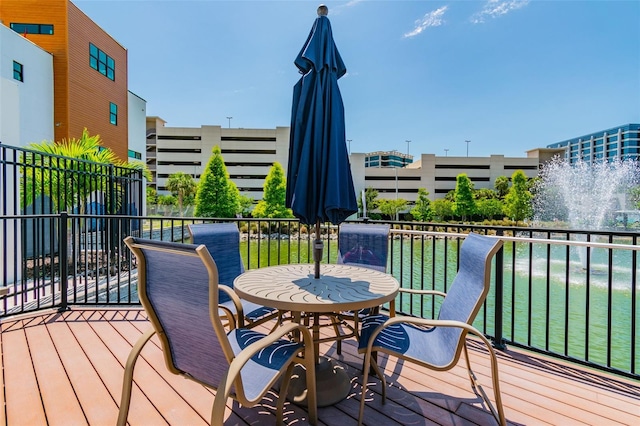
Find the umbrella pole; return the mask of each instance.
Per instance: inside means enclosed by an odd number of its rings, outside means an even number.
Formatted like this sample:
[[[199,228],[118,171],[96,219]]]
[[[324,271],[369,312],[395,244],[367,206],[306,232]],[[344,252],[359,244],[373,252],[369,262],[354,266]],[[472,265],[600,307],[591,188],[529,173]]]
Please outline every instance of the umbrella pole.
[[[323,254],[323,243],[321,239],[320,230],[320,221],[317,219],[315,227],[315,233],[316,233],[313,250],[314,264],[315,262],[314,278],[319,280],[320,276],[320,262],[322,258]]]

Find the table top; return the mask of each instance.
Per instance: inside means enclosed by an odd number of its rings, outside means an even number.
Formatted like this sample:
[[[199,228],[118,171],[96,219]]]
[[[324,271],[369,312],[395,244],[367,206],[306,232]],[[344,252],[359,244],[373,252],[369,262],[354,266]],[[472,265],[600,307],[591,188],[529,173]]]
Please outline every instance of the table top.
[[[288,264],[256,269],[245,272],[234,280],[234,290],[242,298],[251,302],[283,310],[311,312],[335,312],[376,307],[395,298],[399,289],[399,282],[390,274],[362,267],[338,264],[320,264],[320,279],[314,279],[314,264]]]

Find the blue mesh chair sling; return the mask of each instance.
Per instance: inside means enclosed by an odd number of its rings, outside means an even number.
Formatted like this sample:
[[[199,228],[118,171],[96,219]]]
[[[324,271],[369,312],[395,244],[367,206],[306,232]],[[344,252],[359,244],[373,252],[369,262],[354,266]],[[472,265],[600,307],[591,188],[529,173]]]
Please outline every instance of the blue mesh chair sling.
[[[232,290],[218,284],[218,272],[215,262],[204,245],[183,244],[126,237],[125,242],[137,259],[139,297],[151,323],[152,327],[140,337],[130,352],[125,368],[118,426],[126,425],[130,403],[135,363],[144,346],[154,334],[158,335],[167,367],[169,371],[216,390],[211,416],[211,425],[223,425],[227,398],[232,397],[244,406],[251,407],[259,403],[268,390],[283,376],[276,410],[277,422],[282,423],[284,402],[294,363],[302,363],[306,370],[309,421],[315,425],[317,418],[313,340],[307,327],[296,324],[286,324],[266,335],[251,329],[242,328],[243,320],[239,319],[239,326],[227,332],[221,320],[218,305],[219,289],[225,289],[235,302],[239,304],[239,299]],[[300,341],[294,341],[284,338],[293,332],[301,335]]]
[[[400,291],[421,295],[431,295],[444,297],[436,320],[411,317],[388,317],[384,315],[372,315],[362,320],[361,335],[358,352],[365,353],[363,388],[360,402],[359,425],[363,419],[369,370],[371,365],[382,382],[382,398],[384,403],[386,396],[386,380],[372,353],[385,353],[430,369],[445,371],[455,367],[463,350],[472,387],[485,402],[500,425],[506,425],[499,387],[497,358],[489,340],[478,330],[472,324],[486,297],[490,287],[491,263],[494,256],[502,246],[502,241],[496,238],[470,233],[465,239],[460,248],[459,269],[450,288],[446,294],[438,291],[401,289]],[[466,339],[468,332],[478,338],[487,348],[490,360],[495,404],[495,408],[472,371],[469,359]]]
[[[383,272],[387,271],[388,247],[388,239],[390,231],[389,225],[383,224],[364,224],[344,223],[340,225],[338,240],[338,264],[348,264],[365,267]]]
[[[233,283],[236,277],[245,271],[240,252],[240,233],[235,223],[201,223],[199,224],[189,224],[188,229],[191,235],[191,243],[196,244],[204,244],[207,248],[216,263],[219,273],[219,282],[228,287],[233,288]],[[278,314],[275,309],[263,306],[241,299],[242,313],[249,328],[275,318]],[[219,306],[230,316],[237,317],[238,312],[234,304],[226,293],[222,292],[219,295]]]
[[[338,252],[337,263],[368,268],[383,272],[387,271],[389,235],[391,227],[387,224],[376,224],[344,223],[340,225],[338,239]],[[361,318],[371,313],[369,309],[356,312],[343,312],[332,322],[337,336],[341,334],[337,324],[345,325],[352,330],[354,336],[358,339],[358,325]],[[341,353],[341,339],[337,339],[337,354]],[[348,337],[352,334],[346,334],[341,337]]]

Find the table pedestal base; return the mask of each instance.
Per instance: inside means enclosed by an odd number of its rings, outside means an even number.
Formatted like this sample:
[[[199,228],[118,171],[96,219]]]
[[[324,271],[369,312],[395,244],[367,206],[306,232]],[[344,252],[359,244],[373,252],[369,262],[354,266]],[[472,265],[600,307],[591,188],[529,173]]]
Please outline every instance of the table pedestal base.
[[[351,389],[351,385],[349,377],[343,368],[335,363],[332,359],[321,356],[319,362],[316,366],[316,377],[317,403],[318,407],[323,407],[332,405],[346,398]],[[305,368],[297,364],[294,368],[288,391],[288,399],[299,405],[307,406],[307,396],[306,373]]]

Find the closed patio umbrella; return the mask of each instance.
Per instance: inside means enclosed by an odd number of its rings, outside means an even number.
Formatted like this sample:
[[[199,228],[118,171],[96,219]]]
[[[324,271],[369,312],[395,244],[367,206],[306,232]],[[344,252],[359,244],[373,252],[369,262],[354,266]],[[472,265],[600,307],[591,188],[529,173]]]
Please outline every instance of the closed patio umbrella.
[[[334,42],[330,23],[327,17],[328,10],[326,6],[320,5],[317,18],[303,47],[294,62],[302,76],[294,87],[293,96],[287,181],[286,204],[303,223],[315,225],[316,240],[314,244],[315,277],[319,279],[319,266],[322,255],[322,243],[320,237],[320,222],[328,222],[338,225],[358,210],[346,143],[344,107],[337,81],[346,73],[346,68]]]

